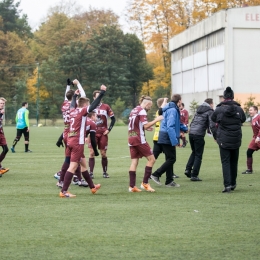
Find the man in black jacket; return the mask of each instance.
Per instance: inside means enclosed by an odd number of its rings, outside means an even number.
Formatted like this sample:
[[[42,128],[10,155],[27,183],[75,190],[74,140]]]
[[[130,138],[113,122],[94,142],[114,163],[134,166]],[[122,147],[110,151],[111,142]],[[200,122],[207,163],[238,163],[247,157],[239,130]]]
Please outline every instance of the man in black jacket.
[[[204,150],[205,140],[204,142],[205,132],[210,130],[214,137],[216,132],[215,123],[211,121],[211,116],[214,112],[213,107],[213,99],[208,98],[199,106],[195,115],[190,125],[189,137],[190,147],[191,145],[192,152],[187,163],[185,172],[184,174],[192,181],[203,181],[198,177],[202,161],[202,158]]]
[[[224,93],[224,101],[217,105],[216,109],[213,114],[211,118],[213,122],[218,123],[216,139],[219,146],[221,159],[224,182],[224,190],[221,192],[229,192],[237,187],[236,186],[237,170],[239,155],[239,149],[241,145],[242,134],[241,125],[245,122],[246,118],[245,114],[241,107],[237,102],[233,101],[234,97],[234,93],[230,87],[227,87]]]

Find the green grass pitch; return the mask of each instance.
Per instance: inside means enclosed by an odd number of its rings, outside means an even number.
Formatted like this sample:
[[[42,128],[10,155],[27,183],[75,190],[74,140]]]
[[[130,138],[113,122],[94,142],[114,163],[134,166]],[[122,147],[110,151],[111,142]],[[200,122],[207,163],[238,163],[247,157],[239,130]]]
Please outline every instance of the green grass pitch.
[[[200,175],[202,182],[191,182],[184,174],[185,167],[190,151],[189,143],[186,148],[177,148],[177,161],[174,167],[174,172],[181,177],[175,181],[182,186],[178,188],[169,188],[158,186],[151,181],[151,185],[157,192],[128,193],[128,171],[130,163],[129,150],[127,143],[127,127],[115,127],[109,135],[108,166],[109,179],[103,179],[100,157],[96,158],[95,183],[101,183],[102,187],[96,195],[92,195],[89,189],[71,185],[71,192],[78,196],[74,199],[61,199],[53,176],[60,168],[64,158],[64,149],[56,147],[55,143],[62,131],[62,127],[31,127],[30,148],[34,153],[25,154],[23,140],[16,145],[16,154],[8,153],[2,165],[11,169],[0,180],[0,259],[112,259],[259,259],[259,243],[260,239],[259,216],[260,162],[258,153],[254,153],[254,174],[242,176],[241,172],[246,169],[246,154],[247,146],[252,136],[251,127],[243,126],[243,141],[240,152],[237,190],[230,194],[222,194],[222,173],[218,147],[212,138],[205,136],[206,144]],[[15,127],[4,127],[5,133],[10,148],[16,132]],[[142,159],[139,163],[137,174],[138,187],[142,180],[146,160]],[[162,163],[165,156],[161,155],[155,165],[154,170]],[[147,132],[147,139],[152,147],[152,132]],[[88,149],[84,153],[88,157]],[[164,175],[160,181],[166,180]]]

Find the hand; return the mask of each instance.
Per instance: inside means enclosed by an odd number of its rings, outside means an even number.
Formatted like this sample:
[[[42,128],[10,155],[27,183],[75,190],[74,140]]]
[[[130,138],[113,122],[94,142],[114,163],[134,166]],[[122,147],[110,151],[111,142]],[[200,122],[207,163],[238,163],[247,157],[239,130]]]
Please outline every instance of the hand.
[[[163,120],[165,118],[161,115],[156,118],[157,122]]]
[[[102,134],[104,135],[108,135],[109,134],[109,130],[107,130]]]
[[[71,85],[72,83],[70,79],[68,77],[67,81],[67,85]]]
[[[27,131],[28,133],[30,130],[28,126]]]
[[[56,144],[60,149],[60,146],[64,147],[63,142],[58,140]]]
[[[80,82],[76,79],[74,79],[72,83],[75,85],[78,85],[79,83]]]
[[[100,89],[106,91],[107,87],[105,85],[101,85]]]
[[[79,89],[77,89],[74,93],[74,94],[79,95],[80,93]]]

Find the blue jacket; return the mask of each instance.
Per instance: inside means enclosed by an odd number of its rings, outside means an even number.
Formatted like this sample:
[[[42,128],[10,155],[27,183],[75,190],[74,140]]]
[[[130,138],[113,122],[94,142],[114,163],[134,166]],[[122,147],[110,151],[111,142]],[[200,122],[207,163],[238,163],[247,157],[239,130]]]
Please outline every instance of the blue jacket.
[[[160,144],[168,144],[174,146],[179,145],[180,131],[186,132],[189,130],[188,129],[185,125],[180,122],[180,112],[178,106],[173,102],[169,102],[166,106],[162,108],[163,114],[164,119],[161,121],[158,142]]]

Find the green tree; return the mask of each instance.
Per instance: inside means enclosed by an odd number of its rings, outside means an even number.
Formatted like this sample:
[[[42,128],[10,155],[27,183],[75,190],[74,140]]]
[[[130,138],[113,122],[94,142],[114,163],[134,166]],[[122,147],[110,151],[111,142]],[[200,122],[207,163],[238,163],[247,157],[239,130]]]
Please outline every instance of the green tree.
[[[2,19],[2,25],[0,31],[1,29],[4,33],[11,32],[15,32],[20,36],[18,37],[25,38],[32,37],[31,29],[28,23],[27,19],[27,15],[23,15],[21,18],[20,15],[21,10],[18,9],[20,5],[20,1],[13,3],[16,1],[12,0],[3,0],[1,1],[0,2],[0,15]]]
[[[121,119],[122,118],[122,114],[125,109],[125,102],[121,100],[120,96],[111,107],[114,113],[114,114],[117,119]]]
[[[260,105],[260,103],[259,102],[255,103],[255,101],[256,97],[254,97],[251,95],[250,95],[247,100],[244,104],[244,107],[243,108],[245,113],[248,118],[249,114],[249,108],[253,106],[255,106],[259,107]]]
[[[192,116],[194,116],[196,112],[199,105],[199,102],[195,101],[195,99],[193,99],[190,103],[190,107],[189,105],[190,111]]]

